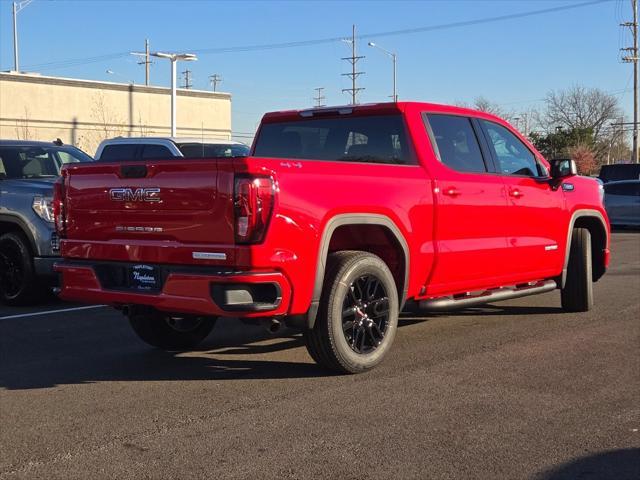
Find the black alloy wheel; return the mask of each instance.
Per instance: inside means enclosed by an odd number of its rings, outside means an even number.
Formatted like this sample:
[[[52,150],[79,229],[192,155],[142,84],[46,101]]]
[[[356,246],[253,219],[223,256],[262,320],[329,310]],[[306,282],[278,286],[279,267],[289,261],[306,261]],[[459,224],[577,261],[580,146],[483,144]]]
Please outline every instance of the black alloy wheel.
[[[370,353],[381,345],[389,325],[389,298],[383,283],[375,276],[370,274],[360,276],[350,285],[343,303],[342,325],[345,338],[353,351],[359,354],[366,354]]]

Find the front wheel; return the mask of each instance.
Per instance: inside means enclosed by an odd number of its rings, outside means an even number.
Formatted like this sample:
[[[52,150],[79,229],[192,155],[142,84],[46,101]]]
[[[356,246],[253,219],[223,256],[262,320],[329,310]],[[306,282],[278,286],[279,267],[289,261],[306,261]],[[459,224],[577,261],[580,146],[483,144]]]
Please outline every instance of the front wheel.
[[[0,236],[0,300],[8,305],[23,305],[39,299],[39,285],[35,275],[32,256],[28,246],[27,240],[21,233],[10,232]]]
[[[216,318],[199,316],[178,316],[151,310],[147,310],[139,312],[133,311],[129,316],[129,321],[134,331],[143,341],[152,346],[169,351],[188,350],[196,347],[206,338],[215,326]]]
[[[380,363],[392,345],[397,328],[399,309],[398,295],[394,278],[385,262],[374,254],[358,251],[341,251],[330,255],[327,262],[327,267],[319,309],[314,328],[305,332],[305,338],[307,349],[315,361],[326,368],[342,373],[359,373],[370,369]]]
[[[562,307],[565,311],[574,312],[585,312],[590,310],[593,306],[592,250],[591,249],[591,236],[589,230],[585,228],[574,228],[572,234],[565,286],[561,291],[561,301]]]

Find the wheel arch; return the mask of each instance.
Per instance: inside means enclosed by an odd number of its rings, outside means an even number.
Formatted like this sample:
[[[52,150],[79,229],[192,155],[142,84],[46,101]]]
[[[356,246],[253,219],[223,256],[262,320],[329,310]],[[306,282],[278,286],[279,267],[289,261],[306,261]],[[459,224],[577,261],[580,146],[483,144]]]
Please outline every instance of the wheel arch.
[[[28,246],[32,255],[36,255],[38,251],[36,242],[30,230],[25,222],[18,217],[12,215],[0,214],[0,235],[11,232],[18,232],[24,235],[28,242]]]
[[[601,278],[604,274],[606,270],[605,261],[605,250],[609,247],[608,242],[609,238],[607,224],[604,216],[599,210],[581,209],[574,212],[569,223],[566,243],[564,263],[559,286],[564,289],[566,282],[571,243],[574,228],[587,228],[591,234],[593,279],[594,282]]]
[[[394,247],[402,259],[401,275],[396,279],[397,283],[401,311],[406,299],[409,285],[410,253],[407,241],[396,223],[385,215],[364,213],[350,213],[337,215],[331,218],[326,224],[320,240],[312,298],[306,321],[308,328],[313,328],[317,314],[324,280],[327,259],[330,251],[330,245],[335,233],[342,227],[379,227],[388,233],[394,241]]]

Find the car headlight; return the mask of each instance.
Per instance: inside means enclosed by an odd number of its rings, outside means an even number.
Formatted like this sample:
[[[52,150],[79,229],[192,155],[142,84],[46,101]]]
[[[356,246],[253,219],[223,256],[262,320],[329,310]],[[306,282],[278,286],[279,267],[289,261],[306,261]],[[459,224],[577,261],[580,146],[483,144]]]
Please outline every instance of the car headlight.
[[[38,216],[47,222],[52,223],[54,222],[53,205],[53,201],[52,197],[35,196],[33,200],[32,208]]]

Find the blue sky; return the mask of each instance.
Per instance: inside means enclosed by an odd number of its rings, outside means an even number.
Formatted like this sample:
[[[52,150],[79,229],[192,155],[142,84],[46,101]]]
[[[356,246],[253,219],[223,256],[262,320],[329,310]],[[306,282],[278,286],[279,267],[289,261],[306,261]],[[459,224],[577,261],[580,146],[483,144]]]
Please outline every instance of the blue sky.
[[[35,70],[47,75],[144,83],[144,68],[125,52],[144,49],[144,38],[150,38],[152,50],[199,52],[199,61],[188,64],[193,73],[194,88],[209,89],[208,76],[218,72],[224,80],[219,89],[233,94],[233,132],[253,132],[264,111],[313,106],[314,87],[324,87],[327,104],[345,104],[350,99],[340,91],[350,82],[340,74],[348,70],[348,64],[339,58],[350,54],[348,44],[338,41],[292,48],[206,53],[201,50],[347,37],[354,22],[362,35],[479,19],[582,3],[578,1],[531,0],[358,1],[169,1],[36,0],[19,14],[21,70]],[[367,55],[358,66],[365,72],[358,85],[366,88],[360,98],[362,102],[385,101],[391,93],[391,60],[365,44],[371,40],[398,54],[398,84],[400,99],[451,103],[483,96],[510,110],[520,111],[541,106],[539,100],[551,89],[564,89],[577,83],[615,93],[628,115],[632,111],[631,66],[620,62],[618,51],[631,37],[617,25],[631,17],[630,0],[614,0],[580,8],[517,19],[425,32],[368,38],[360,42],[360,54]],[[13,68],[11,13],[11,0],[0,0],[0,71]],[[169,86],[169,64],[161,61],[151,67],[151,84]],[[112,58],[61,68],[59,63],[46,67],[40,64],[120,53]],[[108,68],[119,75],[106,74]]]

